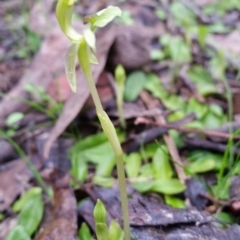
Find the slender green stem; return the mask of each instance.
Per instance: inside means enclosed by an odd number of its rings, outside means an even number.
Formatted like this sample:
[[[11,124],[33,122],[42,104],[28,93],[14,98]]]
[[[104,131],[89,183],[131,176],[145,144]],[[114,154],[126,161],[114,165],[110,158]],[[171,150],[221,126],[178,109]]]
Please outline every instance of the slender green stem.
[[[103,129],[113,149],[116,159],[118,176],[119,182],[119,186],[121,202],[122,207],[123,223],[125,235],[125,240],[130,240],[129,212],[128,207],[128,203],[126,189],[126,183],[124,170],[122,149],[117,136],[116,131],[111,121],[106,113],[103,109],[92,75],[90,62],[88,60],[88,47],[84,39],[80,44],[78,58],[89,87],[96,109],[97,114]]]

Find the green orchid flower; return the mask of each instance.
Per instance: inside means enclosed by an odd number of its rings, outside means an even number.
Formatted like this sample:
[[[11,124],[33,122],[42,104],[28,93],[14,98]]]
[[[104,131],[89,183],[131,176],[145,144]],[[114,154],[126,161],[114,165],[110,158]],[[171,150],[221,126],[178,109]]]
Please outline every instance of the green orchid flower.
[[[88,84],[96,109],[97,115],[104,131],[114,151],[116,159],[120,193],[122,208],[123,221],[125,236],[125,240],[130,240],[130,230],[128,212],[128,203],[126,189],[126,184],[123,161],[123,153],[114,127],[106,112],[104,111],[92,76],[91,64],[98,64],[97,57],[92,53],[96,51],[96,40],[94,30],[98,27],[104,27],[116,17],[121,16],[121,11],[118,7],[110,6],[100,11],[93,15],[84,18],[84,23],[89,24],[89,28],[85,29],[82,34],[77,33],[71,24],[72,15],[74,6],[75,0],[58,0],[56,11],[57,20],[63,32],[72,42],[67,52],[65,67],[67,79],[73,92],[77,92],[77,84],[75,71],[77,59],[78,60]]]

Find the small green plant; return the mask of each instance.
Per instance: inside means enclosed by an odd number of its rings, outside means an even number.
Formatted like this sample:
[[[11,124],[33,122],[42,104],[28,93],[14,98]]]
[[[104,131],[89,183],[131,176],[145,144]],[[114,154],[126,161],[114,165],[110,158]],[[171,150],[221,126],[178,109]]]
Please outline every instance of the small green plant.
[[[117,7],[111,6],[98,12],[95,15],[84,17],[84,24],[89,24],[89,28],[85,29],[82,34],[77,33],[71,24],[71,20],[74,6],[74,0],[59,0],[56,9],[56,15],[60,26],[65,35],[70,39],[72,43],[68,50],[66,59],[65,68],[67,77],[72,90],[76,92],[77,89],[75,67],[77,57],[89,87],[96,108],[96,112],[105,133],[112,147],[115,154],[117,165],[117,169],[119,181],[119,186],[122,206],[123,222],[126,240],[130,240],[130,231],[128,215],[128,205],[123,160],[123,153],[114,127],[106,112],[104,111],[92,76],[91,63],[97,64],[98,62],[92,51],[96,51],[96,47],[95,45],[96,41],[95,36],[93,31],[98,27],[103,27],[113,20],[116,16],[121,16],[121,10]]]
[[[13,240],[17,239],[24,240],[30,239],[31,236],[36,230],[41,221],[43,214],[43,210],[42,189],[39,187],[36,187],[29,189],[19,200],[15,202],[12,208],[14,212],[18,213],[19,211],[18,222],[17,224],[8,235],[6,239],[7,240]]]
[[[117,107],[119,115],[120,122],[122,127],[125,128],[126,126],[126,124],[123,111],[123,102],[124,92],[126,76],[125,70],[122,65],[118,65],[116,69],[115,70],[116,88],[116,89]]]
[[[93,215],[94,215],[95,224],[95,228],[97,237],[98,240],[123,240],[124,238],[124,233],[123,231],[117,222],[113,220],[110,225],[108,229],[108,227],[106,223],[107,214],[103,203],[98,199],[98,200],[94,209]]]

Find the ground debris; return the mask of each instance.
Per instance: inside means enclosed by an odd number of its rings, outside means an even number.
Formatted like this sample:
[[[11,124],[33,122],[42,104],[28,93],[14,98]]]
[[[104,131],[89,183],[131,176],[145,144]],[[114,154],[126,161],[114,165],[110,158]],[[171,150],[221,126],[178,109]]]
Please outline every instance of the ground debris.
[[[77,231],[77,205],[73,190],[69,185],[69,175],[63,172],[58,170],[54,170],[50,176],[50,180],[53,188],[54,193],[54,197],[52,205],[52,212],[50,217],[46,218],[46,221],[42,221],[42,226],[36,240],[57,240],[61,239],[68,240],[75,240]]]
[[[141,240],[160,240],[190,239],[197,240],[201,239],[205,240],[206,239],[237,240],[240,233],[240,226],[235,225],[225,230],[216,227],[212,224],[216,221],[210,214],[194,209],[175,209],[162,204],[159,200],[154,197],[148,196],[142,196],[128,187],[128,193],[133,197],[129,199],[130,219],[131,230],[136,239]],[[79,214],[86,220],[94,231],[94,223],[92,214],[94,206],[94,202],[99,198],[103,202],[108,212],[108,222],[110,222],[112,218],[121,222],[119,193],[117,188],[106,189],[98,187],[93,187],[86,190],[92,199],[87,200],[79,207]]]

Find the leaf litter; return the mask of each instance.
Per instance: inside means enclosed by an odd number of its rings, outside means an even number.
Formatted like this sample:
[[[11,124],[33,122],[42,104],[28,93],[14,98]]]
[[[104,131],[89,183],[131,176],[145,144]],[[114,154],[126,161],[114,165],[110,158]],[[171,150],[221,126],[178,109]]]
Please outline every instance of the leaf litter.
[[[120,126],[116,107],[113,71],[120,62],[126,70],[127,76],[124,97],[125,103],[123,111],[127,124],[126,132],[119,128],[118,133],[126,154],[125,160],[129,194],[130,218],[132,232],[136,239],[186,239],[186,237],[196,239],[238,239],[239,233],[238,223],[239,205],[238,187],[239,161],[238,131],[239,125],[239,50],[238,46],[239,32],[235,23],[239,20],[239,11],[234,0],[226,4],[222,1],[156,1],[124,1],[120,5],[124,12],[122,19],[98,32],[97,41],[97,57],[100,65],[93,66],[94,79],[102,96],[103,105],[112,118],[115,125]],[[46,4],[29,4],[26,8],[32,7],[30,26],[22,25],[25,35],[19,31],[15,32],[33,42],[25,52],[20,45],[11,45],[5,40],[13,38],[5,21],[0,30],[6,38],[0,45],[0,56],[8,50],[11,54],[0,62],[0,72],[4,80],[1,86],[0,121],[4,134],[14,139],[36,165],[48,187],[52,188],[53,200],[45,192],[40,194],[44,200],[44,214],[40,226],[27,228],[27,213],[19,213],[17,218],[9,211],[28,189],[33,189],[38,183],[23,161],[17,159],[19,148],[13,147],[14,154],[2,154],[0,159],[1,167],[0,205],[3,216],[0,226],[5,226],[12,219],[11,225],[15,232],[29,235],[34,231],[35,239],[77,239],[77,232],[82,223],[86,222],[94,232],[94,220],[92,214],[95,203],[100,197],[108,211],[108,222],[115,218],[121,225],[120,206],[116,184],[115,161],[105,136],[99,132],[99,125],[95,120],[96,116],[89,97],[89,91],[81,73],[77,68],[77,94],[72,94],[66,83],[63,64],[65,51],[69,46],[57,27],[54,17],[52,2]],[[83,1],[75,7],[82,16],[90,14],[110,5],[116,5],[115,1]],[[0,13],[7,16],[13,14],[13,18],[21,18],[22,14],[18,15],[19,4],[2,4]],[[30,114],[37,111],[47,115],[48,124]],[[17,112],[24,113],[21,120],[7,125],[7,119],[12,119]],[[80,20],[76,19],[74,23],[81,32],[83,26]],[[77,202],[87,197],[91,197],[79,205],[77,211]],[[70,136],[76,142],[70,150],[73,141],[64,140]],[[36,45],[41,37],[42,42],[39,51]],[[46,18],[51,22],[46,31]],[[82,225],[84,230],[90,233],[86,225]],[[20,66],[14,75],[12,69]],[[40,38],[33,34],[32,30],[38,33]],[[23,51],[13,51],[14,47]],[[25,74],[21,66],[26,67]],[[235,137],[229,138],[233,132]],[[8,13],[10,8],[14,13]]]

